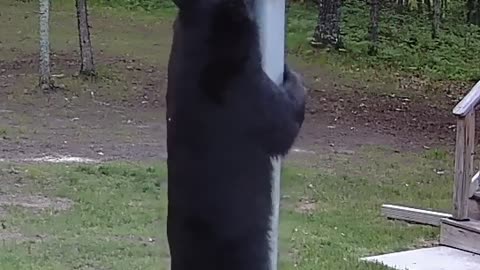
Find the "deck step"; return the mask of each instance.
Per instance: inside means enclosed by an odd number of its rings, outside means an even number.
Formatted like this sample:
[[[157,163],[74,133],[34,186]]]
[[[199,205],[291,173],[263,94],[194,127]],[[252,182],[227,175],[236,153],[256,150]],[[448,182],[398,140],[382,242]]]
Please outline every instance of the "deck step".
[[[441,220],[441,225],[440,244],[446,246],[470,252],[477,254],[480,254],[480,220],[461,221],[457,221],[449,218],[445,218]]]

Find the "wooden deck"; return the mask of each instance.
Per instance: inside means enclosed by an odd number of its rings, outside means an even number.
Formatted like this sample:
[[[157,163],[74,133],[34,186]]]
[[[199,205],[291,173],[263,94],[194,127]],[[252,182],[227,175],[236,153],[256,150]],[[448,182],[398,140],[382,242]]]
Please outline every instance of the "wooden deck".
[[[392,267],[412,267],[411,270],[464,269],[480,269],[480,171],[475,171],[474,159],[476,154],[475,125],[476,110],[480,105],[480,80],[455,107],[452,112],[457,117],[456,136],[453,200],[453,210],[450,214],[434,210],[420,209],[404,206],[388,204],[382,205],[382,215],[388,218],[440,227],[440,246],[432,249],[425,249],[377,257],[385,262],[389,261],[388,265]],[[373,261],[372,257],[366,261]],[[449,264],[447,259],[453,262]],[[470,260],[475,257],[475,261]]]
[[[477,254],[480,254],[480,220],[460,221],[456,221],[450,218],[442,219],[440,227],[441,229],[440,238],[440,242],[442,245],[451,247],[470,252]]]
[[[470,252],[477,254],[480,254],[480,220],[460,221],[456,221],[450,218],[446,218],[441,221],[440,227],[440,244],[451,247]]]

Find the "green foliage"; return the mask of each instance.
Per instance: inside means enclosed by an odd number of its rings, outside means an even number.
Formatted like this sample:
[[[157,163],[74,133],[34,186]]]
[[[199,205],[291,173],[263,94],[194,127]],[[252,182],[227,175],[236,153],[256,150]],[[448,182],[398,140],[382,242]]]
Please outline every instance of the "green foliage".
[[[427,13],[420,13],[416,10],[405,10],[400,12],[393,7],[382,6],[381,10],[379,51],[375,56],[370,56],[368,52],[370,43],[368,31],[370,22],[369,6],[363,1],[351,1],[344,1],[342,9],[342,23],[341,28],[346,51],[338,52],[330,52],[317,51],[310,47],[308,40],[313,34],[317,19],[317,8],[311,1],[307,1],[303,4],[293,1],[289,13],[288,36],[289,53],[298,54],[312,61],[321,61],[327,57],[327,61],[353,70],[368,68],[390,72],[403,72],[411,74],[425,75],[433,79],[442,80],[477,80],[480,76],[480,27],[466,25],[462,11],[464,3],[459,1],[451,2],[441,28],[440,38],[435,40],[431,36],[431,21]],[[149,11],[160,10],[172,11],[175,7],[172,0],[92,0],[93,4],[130,9],[141,9]]]
[[[463,2],[452,2],[443,22],[439,40],[431,39],[431,22],[427,13],[421,14],[416,10],[405,11],[400,13],[393,8],[383,6],[381,10],[380,29],[380,42],[378,54],[374,56],[368,56],[369,38],[368,32],[370,19],[369,6],[361,1],[346,1],[342,8],[342,23],[341,28],[346,50],[345,52],[318,52],[312,55],[313,50],[307,47],[307,38],[311,37],[316,23],[317,12],[314,6],[297,4],[292,6],[290,13],[289,32],[289,44],[291,52],[307,56],[314,61],[315,57],[326,56],[330,61],[353,69],[362,68],[372,68],[376,70],[386,70],[392,72],[405,72],[411,74],[425,75],[433,79],[444,80],[480,80],[480,27],[466,25],[463,19]]]
[[[143,9],[149,11],[167,8],[173,8],[174,4],[172,0],[92,0],[92,3],[97,4],[114,7],[121,7],[129,9]]]

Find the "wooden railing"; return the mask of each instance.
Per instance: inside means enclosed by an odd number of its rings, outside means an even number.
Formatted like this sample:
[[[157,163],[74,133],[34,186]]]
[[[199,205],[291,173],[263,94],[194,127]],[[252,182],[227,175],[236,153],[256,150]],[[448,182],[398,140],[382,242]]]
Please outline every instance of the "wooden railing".
[[[453,114],[457,116],[456,141],[455,158],[454,191],[454,195],[453,199],[454,203],[452,218],[458,220],[468,220],[472,215],[477,210],[470,200],[479,189],[479,184],[480,172],[474,175],[475,132],[475,108],[480,102],[480,82],[478,82],[471,90],[456,106],[453,110]]]

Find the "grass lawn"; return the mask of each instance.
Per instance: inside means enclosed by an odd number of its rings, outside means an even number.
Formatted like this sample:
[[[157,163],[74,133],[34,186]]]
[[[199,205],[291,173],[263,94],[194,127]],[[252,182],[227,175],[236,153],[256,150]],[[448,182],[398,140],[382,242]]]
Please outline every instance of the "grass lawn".
[[[95,165],[2,165],[0,194],[35,195],[41,194],[51,198],[67,198],[75,202],[69,210],[57,211],[46,208],[42,210],[15,206],[7,207],[2,219],[4,229],[0,231],[3,240],[0,246],[0,269],[168,269],[168,251],[165,232],[166,196],[166,169],[164,164],[108,163]],[[332,155],[328,166],[316,169],[285,166],[283,176],[283,194],[281,220],[281,269],[325,269],[385,269],[380,266],[359,263],[358,258],[362,256],[428,245],[437,238],[437,229],[386,220],[379,215],[379,205],[385,202],[402,203],[417,206],[449,209],[451,193],[450,159],[441,151],[400,154],[385,148],[364,148],[353,155]],[[446,170],[444,174],[438,174],[434,170]]]
[[[174,10],[170,11],[150,13],[130,11],[125,10],[100,7],[92,7],[90,11],[91,36],[96,58],[106,57],[131,58],[154,64],[165,64],[168,59],[171,41],[171,22],[174,16]],[[38,2],[33,1],[26,3],[19,1],[0,0],[0,7],[2,11],[0,22],[4,25],[0,29],[0,33],[3,37],[0,44],[0,54],[3,60],[17,59],[24,55],[38,54],[39,29],[38,24]],[[52,2],[50,24],[50,33],[51,51],[53,55],[61,52],[70,53],[79,51],[77,21],[74,1],[57,0]],[[104,68],[110,68],[104,62],[96,61]],[[53,61],[53,72],[61,72],[56,70],[55,61]]]

